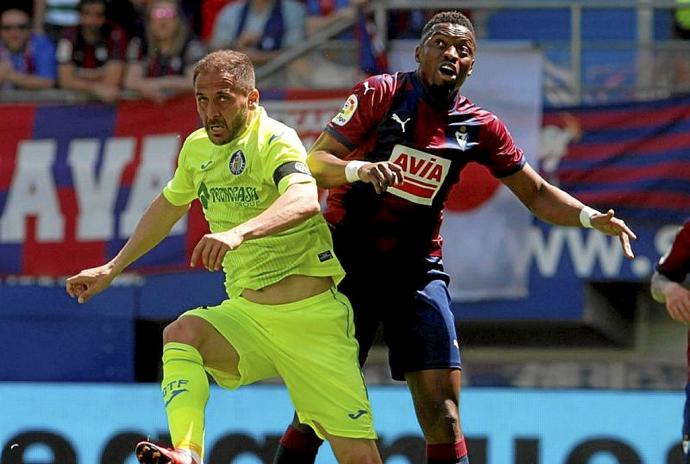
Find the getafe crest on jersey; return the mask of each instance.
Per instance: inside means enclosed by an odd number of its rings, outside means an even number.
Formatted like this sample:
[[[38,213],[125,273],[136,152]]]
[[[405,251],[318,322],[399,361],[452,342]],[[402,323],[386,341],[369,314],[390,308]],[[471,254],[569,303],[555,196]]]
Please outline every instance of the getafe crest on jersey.
[[[403,184],[395,187],[389,187],[387,191],[392,194],[418,204],[431,205],[450,169],[451,161],[434,155],[399,144],[396,144],[392,152],[389,161],[401,167],[404,172]]]
[[[246,164],[246,160],[242,150],[238,150],[232,154],[229,161],[229,168],[231,173],[235,175],[239,175],[244,171]]]

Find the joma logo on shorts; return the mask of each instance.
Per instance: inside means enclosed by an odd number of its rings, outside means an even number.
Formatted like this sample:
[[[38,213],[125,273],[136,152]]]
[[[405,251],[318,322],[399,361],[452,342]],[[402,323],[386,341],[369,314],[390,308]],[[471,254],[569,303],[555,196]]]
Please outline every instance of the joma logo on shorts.
[[[349,413],[348,415],[351,419],[356,420],[360,418],[362,416],[367,413],[367,411],[362,409],[361,409],[356,412],[358,413]]]

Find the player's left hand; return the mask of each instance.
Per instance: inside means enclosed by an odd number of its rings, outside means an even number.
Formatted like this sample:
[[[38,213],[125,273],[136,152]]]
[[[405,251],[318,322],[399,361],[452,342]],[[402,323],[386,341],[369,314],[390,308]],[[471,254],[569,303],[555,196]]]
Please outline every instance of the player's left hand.
[[[629,240],[638,238],[625,223],[625,222],[614,216],[614,210],[610,209],[605,213],[603,213],[592,216],[591,221],[592,227],[607,235],[618,236],[625,256],[629,259],[634,259],[634,254]]]
[[[190,262],[190,267],[195,267],[198,261],[209,271],[217,271],[221,269],[223,260],[226,253],[239,247],[243,241],[243,237],[231,229],[224,232],[212,233],[204,235],[194,248]]]
[[[385,160],[381,162],[368,163],[359,168],[359,176],[361,180],[366,183],[371,183],[374,187],[375,191],[380,194],[386,191],[388,187],[402,184],[404,180],[404,170],[398,165]]]

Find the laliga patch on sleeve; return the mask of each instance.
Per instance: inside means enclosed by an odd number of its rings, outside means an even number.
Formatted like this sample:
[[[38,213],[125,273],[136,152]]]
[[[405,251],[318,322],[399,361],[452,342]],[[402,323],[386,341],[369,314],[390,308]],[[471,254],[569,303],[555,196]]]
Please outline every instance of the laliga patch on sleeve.
[[[318,258],[320,262],[324,262],[333,258],[333,255],[331,251],[329,250],[328,250],[318,254]]]
[[[354,114],[357,108],[358,104],[358,100],[355,94],[351,94],[347,99],[339,113],[332,119],[333,123],[339,126],[343,126],[349,122]]]

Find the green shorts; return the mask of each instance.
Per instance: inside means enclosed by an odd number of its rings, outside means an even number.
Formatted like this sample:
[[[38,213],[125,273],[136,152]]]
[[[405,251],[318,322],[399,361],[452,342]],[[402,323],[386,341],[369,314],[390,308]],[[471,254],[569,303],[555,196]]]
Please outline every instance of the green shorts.
[[[323,432],[339,437],[376,439],[371,410],[358,360],[358,344],[354,336],[352,309],[346,297],[333,288],[325,292],[297,302],[278,305],[261,305],[240,297],[226,300],[217,306],[186,311],[183,316],[193,315],[204,319],[229,341],[239,354],[238,376],[215,369],[206,369],[220,386],[230,389],[279,375],[285,383],[301,423],[310,425],[321,438],[325,438]]]

